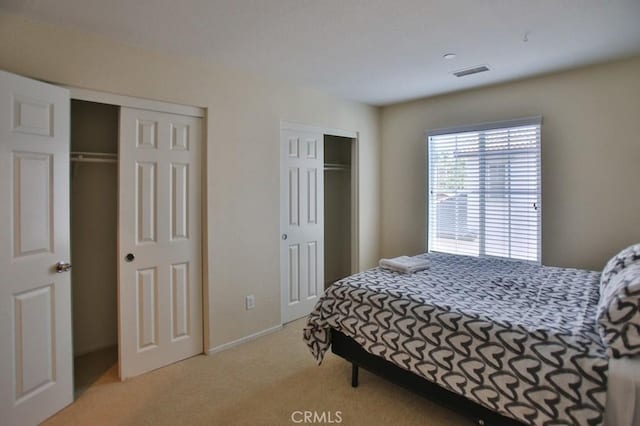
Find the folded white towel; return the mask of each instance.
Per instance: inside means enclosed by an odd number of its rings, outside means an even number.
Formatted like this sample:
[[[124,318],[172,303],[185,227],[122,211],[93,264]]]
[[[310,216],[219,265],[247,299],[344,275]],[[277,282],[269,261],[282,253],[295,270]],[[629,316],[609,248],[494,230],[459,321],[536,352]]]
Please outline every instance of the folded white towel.
[[[430,263],[428,259],[420,258],[415,258],[407,256],[401,256],[396,258],[386,259],[382,258],[379,262],[379,267],[407,274],[414,273],[418,271],[424,270],[429,268]]]

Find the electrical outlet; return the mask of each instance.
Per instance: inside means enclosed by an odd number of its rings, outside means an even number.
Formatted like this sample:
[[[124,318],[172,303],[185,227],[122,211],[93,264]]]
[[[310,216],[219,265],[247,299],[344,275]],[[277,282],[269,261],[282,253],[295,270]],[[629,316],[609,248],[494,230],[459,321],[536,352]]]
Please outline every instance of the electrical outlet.
[[[255,297],[252,293],[251,295],[247,295],[245,299],[246,306],[246,310],[249,310],[255,308]]]

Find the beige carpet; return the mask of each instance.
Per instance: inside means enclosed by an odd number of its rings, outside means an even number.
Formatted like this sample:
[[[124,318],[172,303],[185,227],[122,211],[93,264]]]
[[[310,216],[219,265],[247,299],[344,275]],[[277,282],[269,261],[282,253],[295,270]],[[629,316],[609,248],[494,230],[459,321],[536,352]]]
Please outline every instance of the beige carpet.
[[[317,411],[319,415],[325,412],[325,419],[337,424],[336,411],[341,411],[342,425],[468,425],[472,424],[456,414],[362,370],[360,374],[360,386],[355,389],[350,386],[350,364],[330,353],[320,367],[316,365],[301,339],[302,321],[297,321],[286,326],[283,330],[211,356],[198,356],[123,382],[117,382],[115,366],[99,377],[82,393],[74,403],[47,421],[48,425],[295,425],[291,418],[295,411]],[[296,413],[293,420],[302,420],[302,414]]]
[[[74,394],[76,399],[91,387],[97,387],[99,384],[118,381],[117,370],[116,365],[118,356],[117,351],[117,346],[112,346],[74,358]]]

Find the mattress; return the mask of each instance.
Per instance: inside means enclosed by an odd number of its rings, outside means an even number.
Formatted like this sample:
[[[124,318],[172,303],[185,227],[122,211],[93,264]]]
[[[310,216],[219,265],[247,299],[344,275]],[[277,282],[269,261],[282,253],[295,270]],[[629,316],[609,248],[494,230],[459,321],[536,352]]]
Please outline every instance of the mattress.
[[[523,262],[432,253],[422,255],[432,262],[428,270],[409,275],[376,268],[348,277],[331,285],[308,318],[303,338],[319,364],[330,347],[330,328],[334,328],[355,340],[367,351],[500,413],[530,425],[557,424],[602,424],[606,400],[608,359],[605,348],[595,328],[595,312],[599,295],[600,272],[544,266]]]

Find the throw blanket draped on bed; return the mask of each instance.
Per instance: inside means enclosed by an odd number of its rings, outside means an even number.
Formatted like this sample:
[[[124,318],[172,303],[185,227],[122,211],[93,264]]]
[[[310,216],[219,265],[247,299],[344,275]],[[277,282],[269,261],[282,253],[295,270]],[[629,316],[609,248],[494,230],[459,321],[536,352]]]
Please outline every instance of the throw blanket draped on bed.
[[[598,301],[600,276],[598,272],[542,266],[521,262],[429,253],[430,269],[409,276],[376,268],[344,279],[330,286],[310,316],[304,331],[304,339],[319,364],[330,346],[330,327],[353,338],[367,351],[500,413],[532,425],[553,424],[597,425],[602,423],[605,404],[608,361],[606,351],[595,329],[595,312]]]

